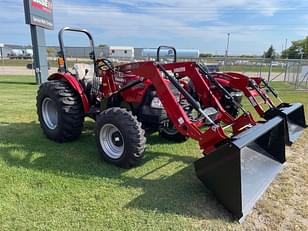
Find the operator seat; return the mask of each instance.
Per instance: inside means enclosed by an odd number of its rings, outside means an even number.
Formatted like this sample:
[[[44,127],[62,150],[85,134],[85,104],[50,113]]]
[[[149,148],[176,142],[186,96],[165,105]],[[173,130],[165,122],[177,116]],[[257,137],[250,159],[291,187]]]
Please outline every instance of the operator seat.
[[[80,80],[88,82],[92,81],[94,76],[94,65],[81,63],[76,63],[78,64],[74,64],[73,69],[75,71],[75,75],[78,80]]]
[[[76,77],[83,86],[84,89],[87,95],[89,95],[90,94],[93,83],[93,78],[95,74],[94,70],[94,66],[93,64],[77,63],[78,64],[74,64],[73,69],[75,71],[75,75]]]

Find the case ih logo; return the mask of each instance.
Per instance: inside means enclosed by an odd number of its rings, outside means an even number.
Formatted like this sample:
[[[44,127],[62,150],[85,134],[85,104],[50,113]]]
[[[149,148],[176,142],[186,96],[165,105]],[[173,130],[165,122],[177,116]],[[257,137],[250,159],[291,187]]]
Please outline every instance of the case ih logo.
[[[52,13],[53,6],[52,4],[52,0],[33,0],[32,3],[32,7],[34,7],[38,9],[42,10],[49,13]]]

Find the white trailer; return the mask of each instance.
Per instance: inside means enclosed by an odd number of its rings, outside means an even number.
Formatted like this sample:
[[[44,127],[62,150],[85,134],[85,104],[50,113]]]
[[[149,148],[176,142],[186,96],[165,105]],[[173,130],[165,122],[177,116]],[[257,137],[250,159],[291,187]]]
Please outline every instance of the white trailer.
[[[22,59],[23,57],[23,50],[21,49],[12,49],[9,54],[9,58],[12,59]]]
[[[199,50],[189,49],[177,49],[177,58],[184,59],[198,59],[200,56],[200,52]],[[149,48],[147,49],[143,49],[142,54],[143,57],[152,58],[156,58],[157,54],[157,49],[155,48]],[[168,49],[162,49],[160,53],[160,57],[165,58],[169,58],[167,57],[173,56],[173,54],[172,50]]]
[[[33,57],[33,50],[31,49],[27,49],[23,50],[23,58],[26,59],[32,59]]]

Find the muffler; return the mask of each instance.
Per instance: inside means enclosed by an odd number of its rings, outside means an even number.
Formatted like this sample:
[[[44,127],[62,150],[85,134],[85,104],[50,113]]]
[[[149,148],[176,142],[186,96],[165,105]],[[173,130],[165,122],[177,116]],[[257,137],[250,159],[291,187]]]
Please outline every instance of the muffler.
[[[234,137],[227,142],[223,144],[211,153],[195,162],[195,169],[197,177],[205,184],[207,188],[211,190],[219,201],[241,222],[243,221],[253,208],[255,204],[281,170],[285,159],[285,140],[283,135],[285,130],[285,125],[284,120],[280,117],[276,117],[266,122],[259,124]]]
[[[286,127],[285,135],[286,143],[287,145],[291,145],[296,141],[307,126],[306,124],[305,117],[304,107],[303,104],[299,103],[290,104],[286,103],[281,103],[278,107],[269,109],[265,114],[264,118],[266,119],[270,119],[276,116],[281,116],[285,121],[285,129]]]

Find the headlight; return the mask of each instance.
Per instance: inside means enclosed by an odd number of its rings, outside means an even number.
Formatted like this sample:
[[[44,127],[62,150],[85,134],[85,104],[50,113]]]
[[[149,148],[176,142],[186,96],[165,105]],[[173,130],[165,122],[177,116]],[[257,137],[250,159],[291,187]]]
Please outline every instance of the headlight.
[[[163,105],[158,97],[154,97],[151,103],[151,107],[157,109],[163,109],[164,108]]]

